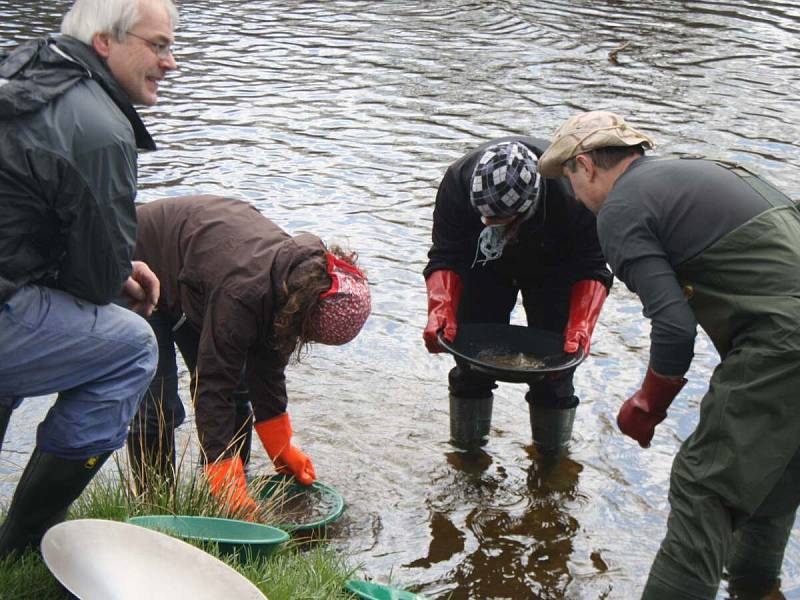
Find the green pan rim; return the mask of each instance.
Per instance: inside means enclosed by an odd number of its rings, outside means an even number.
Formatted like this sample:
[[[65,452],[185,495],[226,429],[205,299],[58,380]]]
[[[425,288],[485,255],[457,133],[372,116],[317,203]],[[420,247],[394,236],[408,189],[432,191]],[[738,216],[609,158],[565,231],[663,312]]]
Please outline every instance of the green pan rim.
[[[308,487],[334,499],[332,511],[328,515],[317,520],[302,524],[290,523],[285,523],[274,526],[287,531],[300,532],[310,530],[318,529],[327,525],[337,520],[343,513],[345,506],[345,502],[342,494],[332,487],[317,480]],[[258,478],[270,481],[274,480],[277,481],[293,479],[293,475],[278,474],[274,474]],[[298,483],[297,486],[303,486]]]
[[[275,526],[238,520],[213,517],[207,517],[196,515],[141,515],[128,518],[127,523],[151,529],[169,533],[182,539],[196,540],[206,542],[247,546],[279,545],[289,540],[289,536],[284,529]],[[215,537],[187,534],[175,530],[168,527],[159,528],[155,525],[145,525],[145,519],[156,521],[163,520],[163,521],[181,519],[191,521],[201,520],[206,521],[242,523],[255,528],[267,528],[275,535],[275,539],[261,541],[222,537]]]
[[[378,600],[378,596],[374,595],[371,590],[362,588],[375,588],[382,591],[403,594],[409,600],[427,600],[425,597],[420,595],[383,584],[363,580],[351,579],[345,582],[345,589],[350,592],[364,599],[374,600]]]

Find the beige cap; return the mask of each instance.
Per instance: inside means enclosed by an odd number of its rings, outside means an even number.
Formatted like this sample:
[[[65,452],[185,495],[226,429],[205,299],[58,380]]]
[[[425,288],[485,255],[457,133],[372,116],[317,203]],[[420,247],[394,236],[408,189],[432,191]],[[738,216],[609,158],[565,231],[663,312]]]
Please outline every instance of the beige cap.
[[[656,144],[650,137],[629,126],[622,117],[611,112],[599,111],[590,111],[573,116],[560,126],[553,136],[550,146],[539,158],[539,173],[545,177],[554,178],[562,176],[562,163],[577,155],[597,148],[608,147],[633,146],[644,143],[650,149]]]

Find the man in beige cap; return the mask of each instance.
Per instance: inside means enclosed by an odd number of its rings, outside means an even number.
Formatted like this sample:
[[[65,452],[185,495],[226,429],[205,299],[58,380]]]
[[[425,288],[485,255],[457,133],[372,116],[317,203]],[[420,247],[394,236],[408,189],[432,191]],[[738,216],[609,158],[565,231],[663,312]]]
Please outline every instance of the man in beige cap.
[[[652,567],[642,598],[715,599],[724,567],[728,570],[730,591],[734,598],[759,597],[779,587],[781,564],[800,499],[800,326],[800,214],[788,197],[762,179],[735,165],[707,160],[644,157],[654,141],[613,113],[597,111],[575,115],[559,128],[539,164],[543,177],[567,176],[579,200],[596,213],[600,245],[615,275],[640,297],[652,327],[649,365],[642,386],[622,405],[617,418],[619,429],[647,449],[657,424],[666,419],[667,409],[686,382],[698,323],[710,337],[721,357],[702,402],[698,426],[680,447],[671,472],[668,530]]]

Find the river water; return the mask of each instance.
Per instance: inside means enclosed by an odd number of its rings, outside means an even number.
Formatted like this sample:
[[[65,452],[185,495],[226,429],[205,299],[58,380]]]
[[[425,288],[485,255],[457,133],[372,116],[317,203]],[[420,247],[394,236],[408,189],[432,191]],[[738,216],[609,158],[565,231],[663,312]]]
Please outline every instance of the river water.
[[[313,456],[319,478],[343,492],[349,508],[330,532],[332,543],[372,576],[437,598],[592,599],[637,597],[665,530],[669,467],[679,444],[692,431],[716,354],[706,338],[700,334],[688,383],[646,452],[618,432],[614,421],[619,404],[638,386],[647,363],[649,328],[636,297],[617,284],[596,328],[592,357],[579,368],[575,383],[581,399],[570,454],[556,465],[545,464],[531,447],[524,386],[503,383],[497,391],[491,442],[478,459],[467,459],[448,445],[447,377],[451,358],[426,354],[420,336],[427,318],[423,278],[436,187],[447,165],[468,149],[491,137],[515,133],[548,137],[559,123],[578,110],[617,110],[657,138],[659,154],[706,154],[739,161],[771,179],[797,200],[800,193],[800,6],[792,1],[680,1],[621,0],[536,2],[453,0],[432,2],[183,0],[176,55],[181,69],[163,85],[159,105],[142,113],[161,149],[140,159],[141,200],[188,193],[219,193],[245,198],[290,232],[309,231],[357,250],[372,283],[374,312],[361,336],[341,349],[320,347],[288,371],[290,406],[298,443]],[[0,0],[0,47],[56,30],[69,3],[63,0]],[[33,443],[33,430],[53,398],[28,400],[15,414],[0,464],[0,498],[7,500]],[[797,524],[784,563],[784,594],[800,599],[800,528]],[[259,448],[253,467],[269,468]],[[191,425],[184,425],[184,439],[192,441]],[[613,62],[608,53],[625,45]]]

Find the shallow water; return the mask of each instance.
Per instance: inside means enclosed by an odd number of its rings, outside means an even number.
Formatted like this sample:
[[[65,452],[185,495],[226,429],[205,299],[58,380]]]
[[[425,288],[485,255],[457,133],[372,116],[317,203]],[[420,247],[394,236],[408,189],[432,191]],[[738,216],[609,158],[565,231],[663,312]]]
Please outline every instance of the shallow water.
[[[649,329],[634,295],[616,285],[598,324],[590,358],[577,370],[576,385],[581,399],[570,456],[549,466],[531,448],[524,385],[503,383],[497,391],[491,441],[479,459],[469,460],[449,447],[446,378],[452,359],[426,354],[422,342],[426,301],[421,271],[426,261],[435,191],[446,166],[469,148],[491,137],[514,133],[547,136],[568,116],[579,110],[614,109],[655,136],[660,154],[691,153],[724,157],[748,165],[800,200],[800,7],[793,1],[669,2],[618,0],[531,3],[454,0],[425,2],[184,0],[176,53],[182,70],[163,85],[160,105],[142,112],[161,150],[140,159],[141,200],[193,192],[230,194],[247,199],[290,232],[306,230],[357,250],[372,283],[374,312],[361,336],[344,348],[318,348],[289,370],[290,408],[298,443],[313,457],[319,477],[345,494],[348,510],[330,532],[333,543],[379,581],[392,581],[435,598],[633,598],[641,588],[666,526],[668,470],[678,445],[692,431],[716,354],[704,336],[699,337],[688,383],[646,452],[615,429],[616,408],[639,384],[648,360]],[[0,47],[55,30],[68,3],[63,0],[0,0]],[[14,416],[0,463],[0,496],[8,498],[33,443],[35,428],[51,399],[29,399]],[[796,526],[784,563],[784,590],[788,598],[800,598],[800,527]],[[254,466],[269,470],[262,450],[257,449]],[[630,42],[613,63],[608,54]]]

